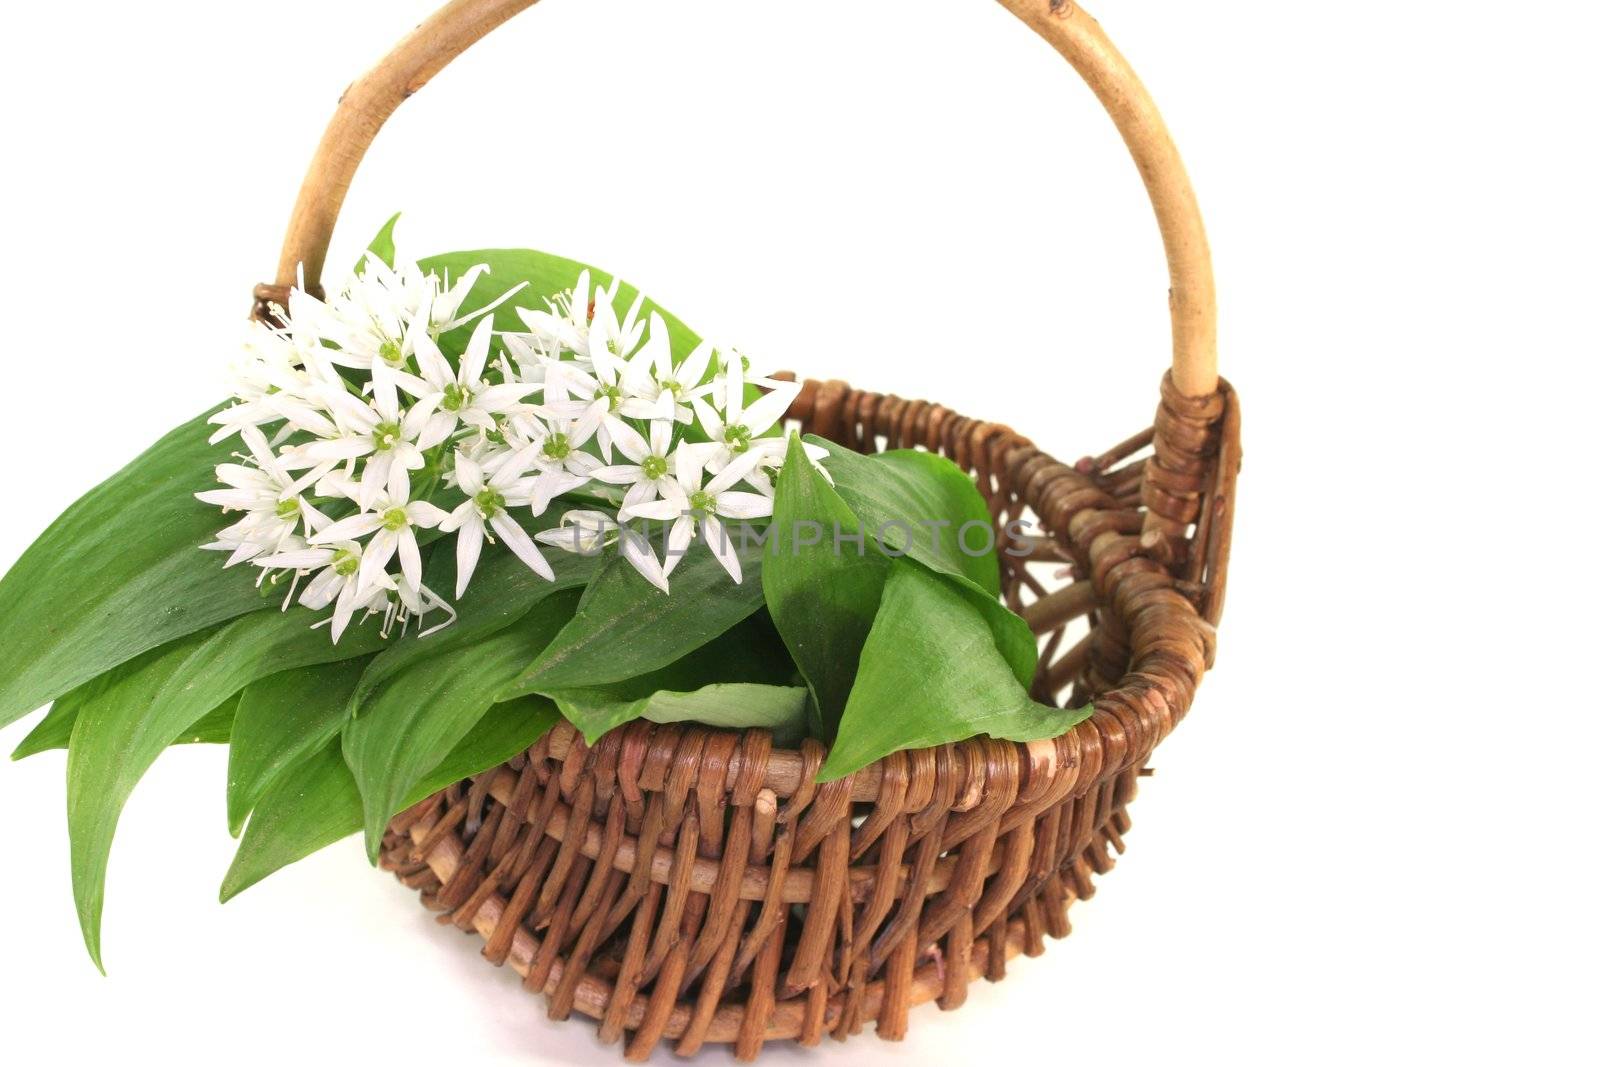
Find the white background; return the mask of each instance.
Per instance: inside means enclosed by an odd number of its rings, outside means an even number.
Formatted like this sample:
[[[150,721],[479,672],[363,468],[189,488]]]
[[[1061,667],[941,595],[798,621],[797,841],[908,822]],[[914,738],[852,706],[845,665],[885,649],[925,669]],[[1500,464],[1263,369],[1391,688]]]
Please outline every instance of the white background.
[[[1130,850],[1094,900],[1073,910],[1075,933],[950,1015],[919,1008],[904,1046],[857,1039],[850,1063],[956,1064],[1030,1055],[1032,1062],[1594,1061],[1595,916],[1594,445],[1596,259],[1594,15],[1588,5],[1452,3],[1367,5],[1103,0],[1094,11],[1143,74],[1184,150],[1210,225],[1220,286],[1223,369],[1241,392],[1247,451],[1221,660],[1134,806]],[[696,327],[811,375],[943,400],[969,414],[1006,420],[1064,459],[1098,451],[1149,422],[1167,343],[1164,262],[1139,184],[1110,125],[1058,57],[993,3],[545,0],[444,73],[389,123],[355,182],[331,262],[344,265],[394,209],[413,254],[497,244],[543,247],[623,272]],[[151,2],[29,5],[10,11],[0,72],[3,569],[59,511],[152,439],[216,399],[253,282],[268,280],[298,180],[341,88],[432,7],[433,0],[277,0],[272,4]],[[541,1006],[344,843],[219,907],[214,893],[231,854],[223,818],[224,750],[189,748],[164,757],[127,807],[111,871],[104,980],[83,956],[71,908],[60,752],[0,767],[0,1034],[7,1062],[330,1063],[363,1055],[426,1062],[612,1064],[586,1024],[548,1024]],[[8,752],[34,720],[0,731]],[[812,1061],[845,1061],[830,1041]],[[769,1063],[807,1055],[774,1045]]]

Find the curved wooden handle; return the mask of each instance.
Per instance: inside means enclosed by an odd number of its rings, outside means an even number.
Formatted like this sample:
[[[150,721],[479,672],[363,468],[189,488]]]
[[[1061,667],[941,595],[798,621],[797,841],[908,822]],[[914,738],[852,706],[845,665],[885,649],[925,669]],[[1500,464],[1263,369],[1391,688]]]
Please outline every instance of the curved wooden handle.
[[[1173,343],[1173,380],[1181,394],[1198,397],[1212,394],[1217,387],[1215,291],[1208,242],[1194,193],[1184,166],[1158,110],[1134,71],[1080,5],[1062,0],[998,0],[1065,56],[1088,84],[1114,121],[1139,169],[1156,214],[1168,260]],[[360,162],[384,122],[402,102],[474,42],[536,0],[452,0],[407,36],[374,68],[349,87],[319,145],[297,199],[279,261],[276,280],[281,288],[294,284],[301,265],[308,279],[319,279],[339,210]]]

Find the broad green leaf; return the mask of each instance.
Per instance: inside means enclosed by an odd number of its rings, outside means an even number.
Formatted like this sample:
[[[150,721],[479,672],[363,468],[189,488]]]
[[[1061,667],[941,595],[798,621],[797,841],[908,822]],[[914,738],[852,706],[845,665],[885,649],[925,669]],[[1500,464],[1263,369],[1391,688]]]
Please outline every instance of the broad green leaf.
[[[560,592],[585,585],[599,569],[600,558],[558,551],[546,552],[556,576],[553,583],[535,574],[514,554],[505,549],[486,552],[465,595],[454,604],[459,617],[452,626],[426,638],[401,642],[379,653],[372,661],[350,700],[351,716],[361,714],[361,707],[383,682],[421,661],[445,652],[471,646],[515,623],[542,601]],[[425,585],[451,595],[456,586],[456,563],[454,550],[434,553]],[[560,518],[553,507],[546,520],[523,523],[532,532],[546,528]]]
[[[239,702],[236,696],[229,699],[188,728],[175,740],[173,744],[229,744]]]
[[[777,482],[772,527],[780,535],[771,539],[761,572],[765,598],[775,624],[808,685],[812,699],[811,734],[829,741],[836,731],[854,681],[861,651],[876,615],[890,560],[874,546],[851,538],[860,535],[860,522],[845,502],[808,461],[798,437],[791,437],[787,456]]]
[[[209,445],[205,415],[175,429],[129,465],[74,504],[35,541],[0,582],[0,726],[4,726],[95,677],[150,650],[269,604],[255,588],[255,569],[243,566],[224,571],[219,555],[199,551],[227,521],[191,495],[214,484],[214,468],[228,449]]]
[[[660,691],[633,701],[611,699],[605,689],[561,691],[554,696],[557,705],[570,722],[586,724],[585,737],[592,743],[612,728],[640,718],[659,723],[693,722],[724,728],[765,728],[772,731],[777,743],[790,746],[806,736],[807,689],[803,688],[746,683],[722,683],[687,692]]]
[[[791,740],[804,735],[805,690],[797,686],[797,671],[769,615],[763,610],[667,666],[615,683],[544,691],[592,744],[610,730],[642,716],[658,722],[697,721],[725,727],[767,727]]]
[[[224,902],[276,871],[360,830],[361,804],[359,790],[341,755],[337,738],[280,774],[257,803],[219,894]]]
[[[368,700],[361,716],[348,722],[343,731],[343,751],[360,787],[364,805],[368,856],[376,861],[384,827],[415,785],[451,751],[498,699],[497,694],[520,673],[571,616],[577,593],[569,592],[545,600],[520,621],[474,645],[455,649],[416,663],[390,677]]]
[[[490,271],[478,280],[461,307],[462,315],[483,307],[519,283],[526,282],[526,287],[494,311],[495,328],[500,331],[524,332],[526,327],[514,309],[519,306],[543,311],[546,299],[573,287],[582,271],[589,269],[593,285],[609,286],[613,275],[570,259],[527,249],[486,249],[448,253],[425,258],[418,264],[424,269],[457,278],[477,264],[486,264]],[[646,299],[641,315],[659,312],[667,326],[675,361],[682,361],[701,339],[675,316]],[[618,304],[626,309],[636,297],[639,289],[625,282],[620,285]],[[441,340],[441,346],[451,353],[452,342],[458,350],[466,342],[465,333]]]
[[[117,822],[129,794],[160,753],[207,713],[260,678],[279,671],[368,654],[383,642],[376,624],[352,627],[336,647],[324,629],[311,629],[315,614],[297,607],[287,612],[256,612],[210,631],[171,643],[94,679],[86,686],[70,742],[67,771],[69,833],[72,840],[73,887],[86,945],[97,966],[101,966],[100,925],[106,868]]]
[[[999,565],[994,550],[992,518],[972,479],[950,460],[919,450],[898,450],[865,456],[822,438],[808,434],[806,441],[830,451],[823,464],[833,479],[838,493],[870,535],[890,550],[906,555],[937,571],[965,578],[993,598],[1000,595]],[[968,527],[964,543],[960,535],[964,526]]]
[[[282,868],[359,831],[364,820],[360,791],[335,739],[276,778],[256,806],[219,894],[224,902]],[[533,745],[560,717],[553,705],[541,698],[525,698],[492,706],[454,750],[409,793],[399,810],[409,807],[450,784],[496,766]]]
[[[368,246],[367,251],[375,254],[383,263],[392,268],[395,263],[396,247],[394,237],[395,228],[401,216],[400,213],[395,213],[384,225]]]
[[[931,747],[986,734],[997,739],[1025,741],[1058,736],[1091,714],[1092,708],[1058,709],[1033,701],[1001,656],[981,612],[950,579],[901,559],[893,562],[875,622],[862,653],[858,675],[833,746],[818,781],[839,779],[896,750]]]
[[[67,749],[78,715],[79,701],[73,697],[83,690],[75,690],[54,702],[49,712],[21,742],[11,756],[12,760],[20,760],[44,751]],[[237,704],[233,699],[204,716],[174,740],[172,744],[207,743],[225,744],[229,742]]]
[[[731,524],[729,534],[741,561],[743,581],[736,585],[704,544],[693,542],[671,576],[671,594],[653,588],[616,550],[610,551],[585,592],[575,615],[531,666],[505,688],[502,699],[526,693],[599,686],[625,681],[671,665],[753,615],[764,604],[760,569],[763,548],[751,538],[742,540]]]
[[[251,683],[242,693],[231,739],[227,787],[227,815],[230,834],[237,836],[251,810],[277,775],[322,747],[339,732],[346,719],[349,698],[371,659],[365,657],[279,672]],[[411,639],[396,647],[424,646],[426,641]]]
[[[909,558],[955,580],[986,619],[998,647],[1018,681],[1025,687],[1032,683],[1038,660],[1038,641],[1026,622],[999,602],[998,558],[993,550],[991,519],[973,481],[950,461],[926,452],[900,449],[867,457],[810,435],[805,441],[829,448],[830,456],[822,463],[834,479],[839,494],[861,522],[870,542],[879,543],[888,554]]]
[[[442,788],[496,766],[527,750],[561,719],[561,715],[555,705],[545,697],[529,696],[493,705],[437,767],[428,773],[398,810],[403,810]]]

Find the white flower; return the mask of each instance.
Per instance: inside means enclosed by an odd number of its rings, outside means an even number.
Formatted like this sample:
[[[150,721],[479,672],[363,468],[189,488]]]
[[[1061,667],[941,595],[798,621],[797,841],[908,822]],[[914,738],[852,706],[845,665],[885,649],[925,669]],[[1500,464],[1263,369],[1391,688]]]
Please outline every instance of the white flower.
[[[320,611],[334,604],[331,633],[334,643],[338,642],[357,610],[381,597],[386,597],[394,583],[387,579],[364,597],[361,590],[362,548],[357,542],[345,540],[315,548],[307,548],[257,559],[257,565],[270,570],[292,570],[301,575],[318,571],[300,594],[300,603],[311,610]]]
[[[287,467],[297,469],[327,462],[341,463],[365,458],[357,501],[362,510],[369,510],[383,493],[400,500],[410,496],[409,472],[426,466],[425,452],[441,443],[449,432],[431,419],[437,399],[421,400],[407,411],[400,402],[396,374],[380,364],[372,369],[372,400],[366,404],[344,391],[327,390],[324,394],[338,425],[339,435],[292,448],[285,455]]]
[[[756,369],[749,357],[735,348],[727,352],[719,352],[711,390],[712,401],[719,409],[726,410],[729,405],[728,385],[730,373],[738,374],[739,391],[742,398],[744,386],[753,385],[768,390],[782,388],[786,383],[781,379],[769,376],[765,371]],[[734,364],[738,364],[738,370],[734,371]]]
[[[655,420],[650,423],[650,437],[648,442],[633,428],[623,424],[616,433],[614,444],[631,463],[599,467],[591,472],[595,480],[629,487],[622,501],[623,509],[657,499],[673,485],[673,460],[671,455],[673,428],[672,421]]]
[[[640,377],[649,379],[649,366],[656,350],[666,346],[668,363],[671,356],[664,329],[654,329],[660,318],[654,315],[649,343],[634,354],[637,331],[625,337],[609,304],[598,304],[589,338],[593,375],[572,363],[559,363],[544,355],[546,391],[545,413],[573,420],[578,425],[596,424],[595,437],[602,456],[609,463],[613,438],[629,429],[619,416],[648,417],[653,406],[630,396],[631,383]]]
[[[216,476],[228,487],[195,494],[198,500],[220,507],[226,512],[237,511],[247,512],[243,519],[219,533],[217,541],[203,547],[231,552],[227,567],[282,549],[303,526],[308,534],[328,524],[329,520],[304,497],[306,490],[330,469],[323,466],[296,480],[283,466],[258,428],[247,424],[239,429],[256,465],[229,463],[216,466]]]
[[[413,587],[420,588],[422,584],[422,562],[414,528],[434,528],[449,518],[449,513],[426,501],[405,502],[380,496],[370,509],[334,523],[307,539],[313,546],[356,540],[372,535],[362,556],[359,577],[363,593],[379,585],[390,561],[398,554],[403,575]]]
[[[495,431],[498,425],[496,417],[519,411],[525,397],[539,389],[541,385],[516,382],[492,384],[484,378],[491,341],[492,321],[484,318],[475,329],[461,359],[459,371],[454,371],[433,339],[425,335],[417,337],[415,355],[422,376],[402,374],[396,376],[397,383],[433,411],[425,437],[443,439],[461,423],[486,431]]]
[[[709,440],[716,446],[706,461],[707,470],[720,471],[737,457],[747,454],[760,437],[782,418],[800,391],[798,383],[778,382],[778,386],[744,409],[742,366],[740,361],[735,360],[728,363],[725,386],[725,416],[720,416],[703,398],[693,400],[694,410]],[[760,448],[782,447],[783,438],[775,437],[760,444]]]
[[[604,512],[592,510],[570,510],[564,513],[558,527],[541,531],[534,535],[537,541],[580,555],[594,555],[616,540],[620,528],[616,518]]]
[[[457,598],[465,594],[480,557],[483,543],[491,529],[534,573],[553,582],[554,573],[528,534],[509,513],[508,508],[532,502],[532,481],[522,477],[532,463],[534,447],[530,446],[511,456],[490,476],[464,452],[456,452],[455,473],[459,488],[469,497],[439,525],[442,532],[457,534]]]
[[[705,470],[702,450],[695,447],[680,447],[675,454],[676,483],[663,499],[623,509],[619,516],[624,520],[637,517],[674,522],[668,534],[665,573],[670,574],[693,538],[697,523],[702,537],[719,562],[736,583],[742,582],[741,568],[736,551],[719,518],[746,520],[772,515],[773,501],[762,494],[736,491],[730,488],[744,478],[760,459],[760,454],[748,453],[730,463],[710,480],[702,485]]]
[[[688,402],[710,392],[712,384],[702,384],[713,350],[709,342],[701,342],[682,363],[673,367],[668,330],[660,315],[651,313],[651,362],[646,373],[635,372],[628,384],[637,399],[623,407],[623,413],[636,418],[668,419],[687,424],[692,423],[695,415]]]

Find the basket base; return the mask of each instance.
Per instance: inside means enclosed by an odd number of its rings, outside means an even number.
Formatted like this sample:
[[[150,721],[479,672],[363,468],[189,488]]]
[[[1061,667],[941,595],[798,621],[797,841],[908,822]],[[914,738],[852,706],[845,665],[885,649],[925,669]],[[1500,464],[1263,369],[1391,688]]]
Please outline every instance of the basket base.
[[[985,848],[924,849],[914,840],[878,841],[860,853],[849,872],[849,893],[829,905],[834,921],[806,922],[820,904],[788,899],[820,882],[816,866],[831,863],[827,843],[780,881],[770,867],[715,865],[710,876],[697,861],[693,802],[675,845],[661,830],[662,793],[632,805],[619,793],[597,806],[591,776],[572,772],[586,755],[580,742],[559,762],[548,754],[548,738],[523,757],[437,794],[395,819],[384,841],[382,863],[446,922],[482,937],[487,960],[514,968],[530,991],[544,994],[554,1020],[579,1012],[598,1021],[602,1042],[626,1041],[628,1059],[645,1059],[662,1039],[689,1055],[708,1042],[731,1044],[739,1059],[753,1059],[768,1039],[815,1045],[825,1033],[842,1040],[874,1022],[878,1036],[895,1041],[905,1036],[910,1007],[935,1000],[946,1010],[961,1005],[971,980],[1003,978],[1009,957],[1042,954],[1045,936],[1066,937],[1070,904],[1093,894],[1092,876],[1110,871],[1125,832],[1138,769],[1131,769],[1093,792],[1038,812],[990,838]],[[886,848],[913,858],[890,894],[878,891],[875,875]],[[796,989],[796,966],[818,936],[826,942],[813,980]],[[735,815],[727,818],[729,852],[750,843]],[[777,867],[805,824],[797,835],[780,827],[772,857]],[[910,907],[905,891],[922,886],[921,907]],[[654,849],[639,849],[641,836],[659,840]]]

